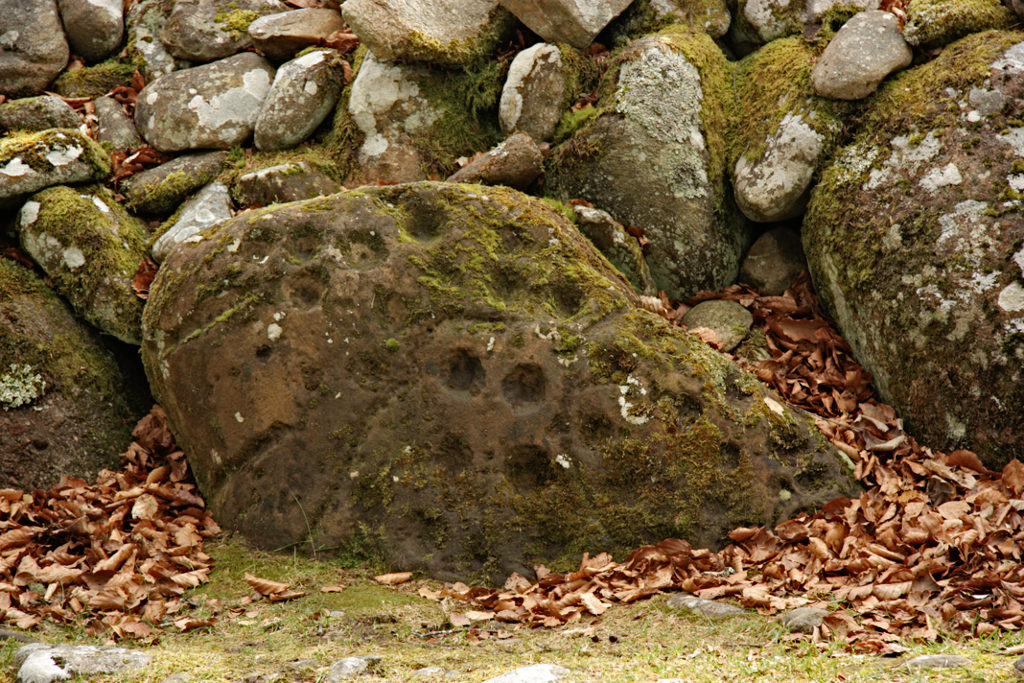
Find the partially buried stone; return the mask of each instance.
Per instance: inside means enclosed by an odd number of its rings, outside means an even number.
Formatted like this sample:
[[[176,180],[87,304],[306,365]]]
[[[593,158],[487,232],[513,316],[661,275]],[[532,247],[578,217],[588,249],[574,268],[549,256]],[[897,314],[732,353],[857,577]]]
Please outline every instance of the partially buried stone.
[[[6,136],[0,139],[0,200],[28,194],[47,187],[67,183],[81,183],[105,178],[111,169],[109,158],[105,150],[94,141],[77,130],[65,129],[50,129],[38,132]]]
[[[813,633],[815,628],[821,624],[825,616],[829,614],[828,610],[810,607],[799,607],[780,615],[779,621],[792,632],[807,633]]]
[[[379,666],[381,662],[381,657],[377,656],[352,656],[344,658],[333,663],[327,673],[324,679],[324,683],[336,683],[342,680],[370,672],[375,668]]]
[[[222,169],[228,158],[228,152],[216,151],[181,155],[168,162],[133,175],[123,181],[120,188],[126,199],[126,206],[133,212],[144,214],[164,214],[172,212],[190,195],[213,180]]]
[[[273,62],[282,62],[292,59],[296,53],[306,48],[317,44],[331,34],[344,28],[344,22],[338,9],[310,7],[261,16],[250,24],[248,31],[256,48],[263,52]]]
[[[504,185],[525,191],[541,173],[543,160],[541,152],[530,136],[524,133],[516,133],[485,154],[471,162],[449,177],[447,182],[474,182],[495,185]]]
[[[667,600],[668,606],[678,609],[684,609],[712,619],[726,618],[728,617],[749,614],[749,610],[732,604],[699,598],[688,593],[676,593]]]
[[[970,664],[971,660],[965,657],[955,655],[943,654],[933,654],[931,655],[921,655],[906,661],[903,666],[908,669],[941,668],[953,668],[966,666]]]
[[[736,348],[743,340],[750,330],[753,323],[753,315],[738,302],[729,300],[710,300],[699,303],[683,316],[682,321],[690,332],[698,333],[707,341],[714,343],[720,351],[729,352]]]
[[[627,232],[626,228],[605,211],[583,205],[574,205],[573,209],[576,215],[576,223],[579,229],[620,272],[627,277],[637,293],[652,296],[658,292],[652,279],[639,242]]]
[[[343,188],[322,171],[303,160],[269,167],[241,175],[232,188],[232,195],[241,207],[264,206],[275,203],[289,202],[333,193]]]
[[[567,71],[558,46],[540,43],[518,53],[512,61],[501,95],[499,106],[499,120],[502,130],[507,134],[517,131],[525,132],[538,141],[550,140],[563,113],[568,83]]]
[[[72,645],[51,645],[43,643],[34,643],[21,647],[14,655],[14,665],[19,668],[18,680],[27,683],[48,683],[76,676],[86,676],[116,672],[126,669],[136,669],[144,667],[150,663],[152,656],[138,650],[108,646]]]
[[[804,259],[799,235],[789,228],[780,227],[771,230],[758,238],[750,248],[741,265],[739,281],[750,285],[762,295],[775,296],[783,294],[807,267]]]
[[[554,683],[573,673],[568,669],[559,665],[547,664],[536,664],[518,668],[487,680],[483,683]]]
[[[109,97],[99,97],[94,100],[94,105],[98,128],[97,133],[98,141],[107,143],[113,146],[116,150],[125,151],[133,150],[141,146],[142,141],[129,117],[125,114],[120,103]]]
[[[153,243],[152,256],[158,262],[163,261],[173,248],[183,242],[201,240],[200,233],[209,228],[231,217],[231,201],[227,187],[219,182],[212,182],[191,199],[186,202],[176,221]]]

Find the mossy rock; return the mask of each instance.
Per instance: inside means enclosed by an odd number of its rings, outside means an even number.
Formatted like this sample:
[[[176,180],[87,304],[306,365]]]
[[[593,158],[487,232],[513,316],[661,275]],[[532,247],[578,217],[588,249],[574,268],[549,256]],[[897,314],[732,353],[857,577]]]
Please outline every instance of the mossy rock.
[[[1024,33],[986,31],[948,45],[935,60],[897,75],[873,96],[858,135],[836,157],[815,188],[803,225],[803,243],[817,290],[861,362],[872,372],[876,388],[900,413],[912,434],[931,446],[946,449],[965,447],[977,451],[989,466],[996,467],[1024,451],[1024,213],[1019,189],[1024,151],[1024,101],[1020,97]]]
[[[333,547],[343,554],[383,557],[389,566],[424,570],[440,578],[496,578],[542,560],[566,568],[584,551],[623,551],[673,535],[716,546],[736,524],[770,524],[858,488],[806,415],[783,407],[749,374],[667,321],[640,308],[629,285],[564,217],[542,202],[506,188],[424,182],[359,190],[242,213],[205,236],[172,252],[154,281],[144,320],[143,358],[148,375],[219,522],[263,547]]]
[[[907,21],[904,31],[905,38],[909,44],[926,48],[940,47],[970,34],[995,29],[1009,29],[1019,24],[1019,20],[1010,9],[997,0],[911,0],[907,12]]]
[[[132,279],[147,254],[145,228],[140,221],[128,215],[108,190],[99,186],[84,189],[56,186],[35,194],[25,203],[19,215],[18,227],[21,244],[53,281],[55,289],[68,300],[77,314],[103,332],[131,344],[139,344],[143,300],[137,297],[132,287]]]
[[[62,96],[72,98],[78,98],[82,97],[95,98],[103,96],[120,86],[130,86],[136,69],[135,65],[112,58],[93,66],[64,71],[54,82],[53,89]]]
[[[10,260],[0,259],[0,409],[0,487],[14,487],[29,491],[56,483],[64,475],[92,479],[100,469],[117,467],[119,454],[129,442],[131,429],[151,403],[144,385],[123,371],[115,355],[94,330],[76,320],[65,304],[30,270]]]
[[[691,30],[702,30],[714,39],[723,38],[727,33],[732,22],[727,0],[679,0],[669,3],[658,0],[634,0],[630,6],[611,22],[601,35],[609,37],[614,45],[623,45],[676,24],[680,24]]]
[[[647,261],[656,284],[674,299],[682,300],[702,289],[718,289],[734,281],[748,236],[726,191],[727,136],[733,104],[733,68],[709,36],[674,25],[660,34],[634,42],[622,50],[603,78],[596,105],[566,115],[576,130],[554,150],[547,166],[545,194],[563,202],[579,197],[606,211],[625,226],[640,228],[650,241]],[[570,125],[561,125],[556,135],[566,135]]]

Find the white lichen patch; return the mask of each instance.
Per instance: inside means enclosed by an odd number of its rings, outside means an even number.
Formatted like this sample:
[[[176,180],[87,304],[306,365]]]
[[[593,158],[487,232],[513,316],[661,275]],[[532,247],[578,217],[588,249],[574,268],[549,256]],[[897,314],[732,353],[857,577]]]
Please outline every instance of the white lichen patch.
[[[279,339],[283,331],[282,327],[276,323],[270,323],[267,327],[267,336],[270,341],[275,341]]]
[[[378,116],[384,117],[399,104],[407,104],[410,113],[400,125],[398,121],[391,121],[392,125],[414,132],[426,128],[440,116],[421,95],[410,68],[382,62],[371,54],[367,54],[352,85],[348,108],[357,126],[366,137],[359,153],[361,161],[377,157],[384,153],[390,145],[384,131],[378,129]]]
[[[783,36],[786,30],[785,12],[790,4],[790,0],[747,0],[743,10],[744,16],[750,24],[754,27],[762,41],[767,42],[774,40]]]
[[[242,416],[240,412],[236,411],[234,415],[235,420],[239,423],[244,423],[244,416]]]
[[[40,374],[33,372],[33,368],[27,364],[10,364],[8,372],[0,376],[0,403],[5,411],[11,408],[17,408],[30,403],[43,395],[46,385]]]
[[[110,213],[110,209],[104,201],[98,197],[92,195],[91,200],[96,207],[102,212],[108,214]]]
[[[637,395],[640,397],[646,396],[647,392],[640,381],[631,375],[627,375],[626,384],[619,386],[620,395],[618,398],[618,403],[620,407],[620,415],[629,423],[636,426],[640,426],[645,424],[649,421],[650,417],[642,414],[635,414],[631,411],[635,408],[635,403],[628,400],[631,395],[638,400]]]
[[[34,224],[38,218],[40,208],[41,204],[36,201],[28,201],[23,206],[19,214],[18,222],[21,228],[27,228]]]
[[[999,307],[1008,312],[1017,312],[1024,311],[1024,288],[1018,282],[1013,282],[1002,290],[999,295],[997,301]]]
[[[85,256],[81,249],[73,246],[67,248],[62,251],[62,261],[65,266],[70,269],[73,270],[78,268],[85,264],[86,260]]]
[[[0,174],[10,177],[20,177],[32,172],[31,167],[24,163],[20,157],[15,157],[8,162],[3,168],[0,168]]]
[[[953,185],[958,185],[963,182],[963,178],[957,166],[952,162],[941,168],[934,169],[921,178],[919,183],[924,189],[933,194],[941,188]]]
[[[56,147],[50,151],[45,156],[46,160],[54,167],[66,166],[80,157],[84,150],[81,146],[75,145],[65,147]]]
[[[914,175],[921,166],[935,158],[941,150],[942,145],[934,130],[930,132],[915,145],[910,142],[912,136],[900,135],[892,138],[889,145],[891,153],[880,168],[873,169],[862,189],[871,190],[888,184],[894,179],[897,172],[905,176]]]
[[[563,453],[560,453],[555,456],[555,462],[559,465],[564,469],[570,469],[572,465],[571,460],[567,454]]]

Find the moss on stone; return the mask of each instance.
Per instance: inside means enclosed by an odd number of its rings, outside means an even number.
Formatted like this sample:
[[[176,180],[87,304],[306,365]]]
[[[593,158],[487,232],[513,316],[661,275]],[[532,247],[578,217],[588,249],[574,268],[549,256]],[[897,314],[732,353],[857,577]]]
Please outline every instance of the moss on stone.
[[[1013,12],[997,0],[912,0],[907,11],[907,22],[904,33],[909,44],[926,48],[940,47],[970,34],[996,29],[1009,29],[1019,22]]]
[[[222,11],[217,13],[214,18],[215,23],[221,24],[225,30],[229,32],[236,37],[240,37],[247,33],[248,29],[252,22],[259,18],[259,13],[253,10],[235,9],[228,11]]]
[[[134,64],[113,57],[93,66],[64,71],[54,82],[53,89],[62,96],[72,98],[84,97],[95,98],[103,96],[120,86],[130,86],[133,75],[138,67]]]
[[[41,131],[10,134],[0,138],[0,162],[5,163],[15,158],[20,158],[22,162],[36,171],[49,174],[53,169],[53,165],[46,156],[57,147],[63,148],[73,145],[81,147],[83,152],[78,159],[95,169],[94,177],[98,179],[109,174],[112,168],[109,156],[100,145],[77,130],[69,129],[49,129]]]

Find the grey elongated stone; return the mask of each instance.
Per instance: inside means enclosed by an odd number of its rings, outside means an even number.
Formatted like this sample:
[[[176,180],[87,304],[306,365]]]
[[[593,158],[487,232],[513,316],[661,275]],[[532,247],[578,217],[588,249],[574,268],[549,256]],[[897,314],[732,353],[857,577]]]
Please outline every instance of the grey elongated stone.
[[[783,118],[775,132],[769,138],[764,151],[759,159],[750,161],[741,153],[734,170],[734,192],[737,204],[747,217],[758,222],[776,222],[801,215],[809,197],[811,181],[824,147],[821,135],[798,114],[789,113]]]
[[[274,203],[295,201],[333,193],[341,189],[339,185],[323,172],[304,161],[272,166],[240,176],[232,189],[232,193],[242,207],[255,206],[263,206]]]
[[[153,245],[152,256],[157,261],[163,261],[171,250],[180,243],[199,240],[199,233],[231,217],[231,206],[230,197],[227,187],[221,183],[215,182],[210,184],[186,203],[177,220]]]
[[[685,609],[702,615],[709,618],[723,618],[751,613],[747,609],[727,603],[703,599],[687,593],[676,593],[667,600],[667,604],[671,607],[679,609]]]
[[[550,664],[536,664],[522,667],[486,680],[484,683],[553,683],[564,678],[572,673],[569,669],[558,665]]]
[[[120,103],[109,97],[101,97],[94,100],[95,115],[98,121],[97,139],[101,142],[106,142],[112,145],[116,150],[125,151],[135,149],[141,145],[142,141],[131,120],[124,112]]]
[[[8,198],[31,193],[53,185],[84,182],[102,179],[110,172],[110,163],[106,153],[98,144],[78,131],[69,129],[52,129],[34,133],[0,138],[0,199]]]
[[[254,141],[257,148],[263,151],[288,149],[305,140],[334,108],[344,84],[343,60],[335,50],[315,50],[285,63],[279,68],[254,125]]]
[[[880,10],[872,10],[857,14],[843,25],[823,51],[812,73],[812,80],[815,91],[820,96],[835,99],[854,100],[864,98],[876,89],[880,82],[891,73],[907,66],[912,62],[913,54],[902,35],[898,19],[892,13]]]
[[[59,0],[60,13],[71,49],[76,54],[91,62],[100,62],[119,48],[124,33],[124,16],[122,0]]]
[[[565,42],[581,49],[590,44],[596,36],[604,27],[629,6],[632,0],[552,0],[548,2],[540,2],[536,0],[500,0],[501,4],[505,7],[529,28],[548,42]]]
[[[176,0],[173,10],[161,30],[160,38],[170,54],[177,58],[198,62],[206,62],[230,56],[252,45],[252,39],[247,31],[254,15],[265,15],[287,11],[287,6],[277,0]]]
[[[506,29],[511,27],[511,16],[499,7],[498,0],[347,0],[342,7],[343,17],[350,27],[376,56],[384,60],[422,61],[448,66],[463,65],[482,57],[496,47]]]
[[[339,11],[334,9],[311,7],[261,16],[250,24],[248,31],[255,47],[262,51],[268,58],[276,62],[287,61],[304,48],[314,45],[331,34],[344,28],[344,22]]]
[[[164,164],[142,171],[127,178],[121,185],[121,190],[127,200],[126,205],[133,212],[145,214],[164,214],[172,212],[191,194],[213,180],[223,167],[227,159],[227,152],[199,152],[180,156]]]
[[[538,141],[550,140],[561,117],[568,84],[566,69],[557,46],[544,43],[540,43],[520,52],[511,63],[499,104],[499,120],[502,130],[507,134],[517,131],[525,132]]]
[[[906,661],[903,666],[909,669],[936,668],[955,668],[969,665],[972,661],[968,658],[956,655],[942,654],[934,654],[930,655],[921,655]]]
[[[242,143],[249,138],[276,71],[265,59],[251,52],[245,52],[210,64],[174,72],[148,84],[138,95],[134,118],[137,129],[152,146],[162,151],[209,148],[226,148]]]
[[[365,673],[379,665],[381,658],[378,656],[354,656],[344,658],[333,663],[328,671],[324,680],[325,683],[333,683]]]
[[[576,223],[578,228],[619,271],[627,277],[636,292],[643,295],[655,295],[658,291],[652,279],[639,242],[627,232],[624,226],[613,218],[609,213],[600,209],[580,205],[573,207],[577,217]]]
[[[21,648],[14,654],[14,663],[19,669],[16,681],[23,683],[49,683],[50,681],[67,679],[73,676],[83,676],[115,672],[120,670],[145,667],[153,657],[140,651],[117,647],[78,645],[52,645],[41,643],[32,643]]]
[[[61,98],[49,95],[18,99],[0,104],[0,130],[42,131],[51,128],[76,128],[82,124],[82,118]]]
[[[45,88],[66,66],[69,55],[69,49],[61,23],[56,0],[0,0],[0,95],[11,97],[21,97],[40,94]]]

